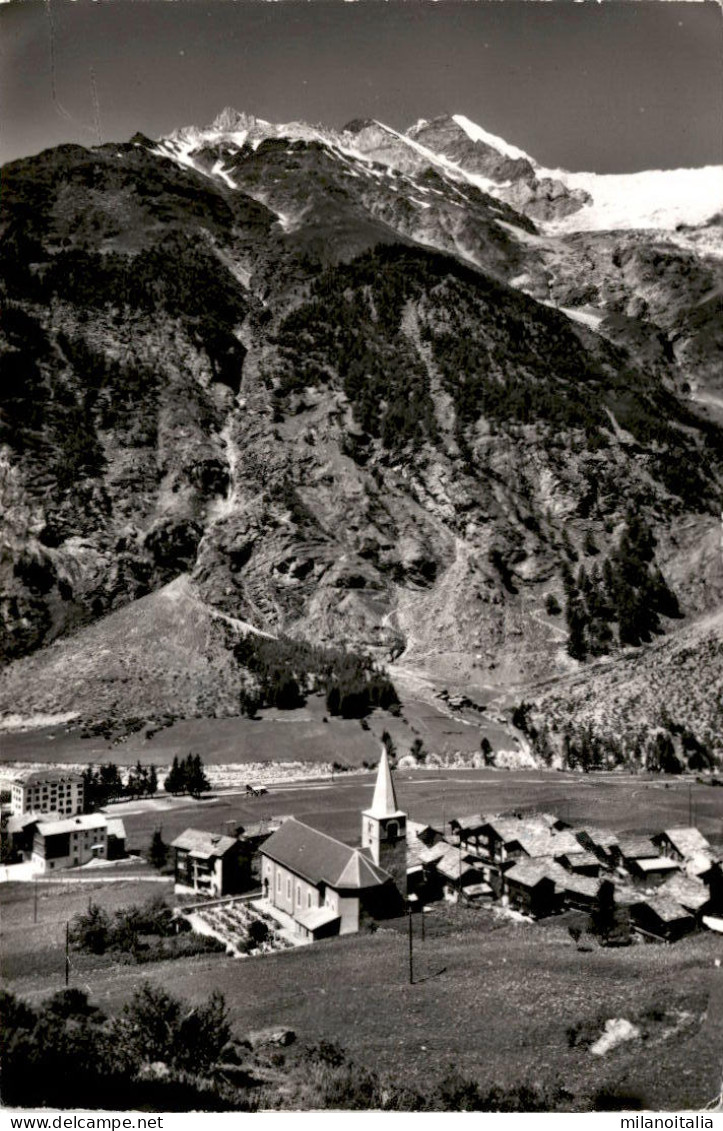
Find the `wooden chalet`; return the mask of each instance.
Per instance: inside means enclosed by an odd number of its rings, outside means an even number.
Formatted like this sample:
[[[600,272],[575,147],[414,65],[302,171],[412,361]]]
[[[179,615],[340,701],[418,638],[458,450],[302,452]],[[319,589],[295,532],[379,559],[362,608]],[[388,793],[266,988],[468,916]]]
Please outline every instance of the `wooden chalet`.
[[[604,867],[614,867],[614,854],[618,844],[617,834],[603,828],[584,828],[575,830],[574,834],[580,846],[598,858]]]
[[[643,836],[631,836],[627,837],[620,837],[615,845],[611,846],[610,855],[613,866],[622,867],[629,871],[632,864],[638,864],[644,860],[656,860],[661,858],[658,849],[650,838]]]
[[[531,860],[519,860],[503,875],[503,898],[509,907],[534,918],[540,918],[554,913],[558,907],[558,900],[554,878],[549,873],[549,865]]]
[[[555,856],[555,860],[564,868],[571,873],[594,878],[600,874],[601,864],[599,858],[592,853],[583,849],[578,843],[576,851],[567,851]]]
[[[661,853],[666,856],[678,861],[685,861],[701,855],[711,854],[712,852],[710,844],[697,828],[691,826],[672,828],[662,831],[651,839]]]
[[[696,930],[696,918],[674,899],[657,893],[655,896],[647,897],[631,905],[630,909],[631,921],[634,927],[644,935],[662,941],[673,942]]]

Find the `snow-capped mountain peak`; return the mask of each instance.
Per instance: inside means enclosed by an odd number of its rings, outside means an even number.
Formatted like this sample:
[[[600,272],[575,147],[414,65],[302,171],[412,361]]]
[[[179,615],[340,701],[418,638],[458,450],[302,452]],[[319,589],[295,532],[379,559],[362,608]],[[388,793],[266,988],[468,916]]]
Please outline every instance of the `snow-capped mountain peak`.
[[[460,114],[453,114],[452,119],[467,135],[473,141],[482,143],[513,160],[522,160],[530,162],[533,166],[537,166],[537,162],[528,154],[519,148],[507,142],[502,138],[485,130],[465,116]]]
[[[403,133],[373,119],[357,119],[338,131],[297,121],[277,125],[227,106],[207,128],[184,127],[161,139],[155,152],[208,175],[222,178],[231,189],[235,186],[226,169],[225,161],[248,146],[252,151],[268,139],[320,143],[335,154],[359,161],[368,168],[371,162],[408,174],[417,174],[430,167],[451,183],[471,185],[532,219],[543,230],[551,233],[643,229],[673,230],[680,225],[702,225],[723,209],[723,169],[717,166],[695,169],[655,170],[626,174],[601,174],[546,168],[522,149],[489,132],[461,113],[420,120]]]

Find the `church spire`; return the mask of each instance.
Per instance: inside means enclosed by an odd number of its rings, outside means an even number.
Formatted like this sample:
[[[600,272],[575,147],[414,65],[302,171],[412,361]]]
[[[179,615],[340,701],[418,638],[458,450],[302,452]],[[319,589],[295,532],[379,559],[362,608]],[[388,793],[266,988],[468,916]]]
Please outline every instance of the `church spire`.
[[[407,852],[406,847],[406,814],[399,809],[389,762],[387,749],[383,746],[379,765],[371,808],[362,812],[362,850],[370,853],[375,863],[389,873],[400,893],[406,895]]]
[[[372,804],[368,813],[373,816],[379,818],[389,817],[397,815],[399,811],[388,756],[387,748],[383,745]]]

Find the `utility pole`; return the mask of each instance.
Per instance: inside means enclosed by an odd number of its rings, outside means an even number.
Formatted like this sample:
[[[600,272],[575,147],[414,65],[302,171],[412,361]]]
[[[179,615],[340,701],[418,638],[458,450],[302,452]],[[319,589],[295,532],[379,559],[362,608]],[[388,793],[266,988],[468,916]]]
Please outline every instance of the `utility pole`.
[[[33,922],[37,924],[37,917],[38,895],[38,888],[37,877],[34,882],[34,911]]]
[[[693,822],[692,817],[692,783],[688,782],[688,819],[689,827],[692,827]]]
[[[69,955],[69,921],[66,921],[65,953],[65,986],[68,987],[69,983],[70,964]]]
[[[413,984],[413,938],[412,915],[412,911],[411,904],[407,903],[408,929],[409,957],[409,985]]]

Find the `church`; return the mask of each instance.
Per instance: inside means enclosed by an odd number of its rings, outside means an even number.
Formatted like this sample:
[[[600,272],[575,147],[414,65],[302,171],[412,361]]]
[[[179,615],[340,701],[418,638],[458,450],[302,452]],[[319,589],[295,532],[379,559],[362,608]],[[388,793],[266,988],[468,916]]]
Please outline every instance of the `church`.
[[[308,940],[357,932],[366,922],[399,914],[403,910],[406,897],[406,814],[399,809],[387,753],[384,748],[381,758],[371,807],[362,813],[362,848],[354,848],[294,818],[289,818],[260,847],[263,897],[275,909],[290,917],[299,936]]]

